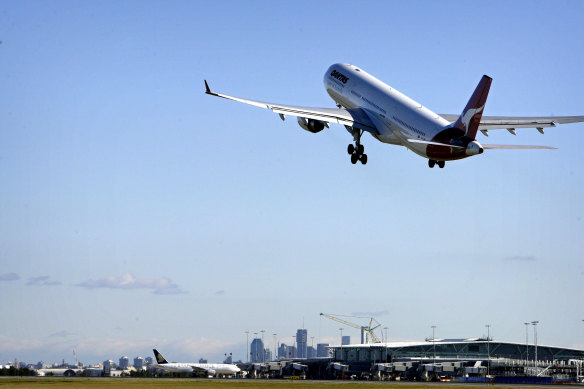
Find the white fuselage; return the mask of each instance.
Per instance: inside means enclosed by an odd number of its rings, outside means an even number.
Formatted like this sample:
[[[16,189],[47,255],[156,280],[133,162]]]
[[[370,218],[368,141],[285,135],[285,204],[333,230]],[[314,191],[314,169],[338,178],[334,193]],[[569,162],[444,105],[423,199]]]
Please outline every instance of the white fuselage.
[[[381,142],[404,146],[421,156],[428,157],[426,153],[427,145],[414,143],[407,141],[414,139],[426,141],[430,141],[441,131],[450,124],[447,120],[374,77],[356,66],[348,64],[333,64],[324,75],[324,83],[327,93],[339,104],[347,109],[356,108],[363,108],[376,114],[381,123],[374,123],[381,134],[373,136]]]
[[[240,372],[240,368],[233,364],[213,364],[191,363],[163,363],[155,365],[155,367],[171,372],[184,373],[195,373],[199,371],[206,371],[210,373],[210,375],[222,374],[223,375],[234,375]]]

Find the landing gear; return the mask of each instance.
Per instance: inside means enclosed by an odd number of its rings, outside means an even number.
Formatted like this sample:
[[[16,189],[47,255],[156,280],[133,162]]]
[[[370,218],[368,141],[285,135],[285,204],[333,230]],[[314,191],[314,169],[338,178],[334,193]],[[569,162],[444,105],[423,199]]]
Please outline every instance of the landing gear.
[[[364,152],[364,146],[360,144],[360,138],[363,132],[360,130],[354,130],[352,134],[353,134],[355,141],[355,145],[349,143],[347,150],[348,154],[351,155],[351,164],[356,164],[359,160],[364,166],[367,162],[367,156]]]
[[[440,168],[444,168],[445,166],[445,161],[438,161],[429,159],[428,161],[428,165],[431,169],[432,168],[437,164],[439,167]]]

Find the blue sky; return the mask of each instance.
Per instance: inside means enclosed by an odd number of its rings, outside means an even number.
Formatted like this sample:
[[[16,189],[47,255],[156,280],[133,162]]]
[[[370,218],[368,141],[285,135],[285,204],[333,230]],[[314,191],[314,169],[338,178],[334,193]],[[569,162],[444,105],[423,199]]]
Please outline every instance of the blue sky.
[[[483,143],[551,145],[556,151],[493,151],[431,171],[425,160],[404,149],[363,138],[369,160],[367,166],[351,165],[345,149],[352,137],[339,125],[314,135],[268,111],[203,95],[203,78],[217,91],[254,99],[309,106],[334,107],[321,82],[325,70],[335,62],[352,62],[438,113],[460,113],[483,73],[494,77],[485,115],[583,115],[583,3],[578,1],[532,2],[309,2],[20,1],[0,6],[0,263],[0,360],[72,360],[72,348],[84,363],[129,356],[149,356],[155,346],[171,360],[220,359],[226,352],[245,360],[245,333],[263,330],[288,344],[303,321],[314,341],[335,342],[339,336],[339,325],[319,318],[319,313],[375,313],[393,340],[420,340],[431,335],[430,325],[437,325],[436,337],[476,337],[484,334],[488,323],[496,340],[525,341],[524,321],[540,320],[540,344],[584,348],[584,313],[577,303],[583,294],[584,181],[581,166],[582,125],[566,125],[540,134],[535,130],[492,133]]]

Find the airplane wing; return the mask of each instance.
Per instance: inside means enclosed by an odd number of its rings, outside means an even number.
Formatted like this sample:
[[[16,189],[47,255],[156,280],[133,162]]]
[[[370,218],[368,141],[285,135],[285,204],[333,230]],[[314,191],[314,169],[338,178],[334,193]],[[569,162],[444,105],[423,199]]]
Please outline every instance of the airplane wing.
[[[537,128],[542,134],[545,127],[554,127],[558,124],[566,124],[571,123],[584,122],[584,116],[560,116],[538,117],[525,117],[503,116],[482,116],[479,127],[479,130],[488,136],[487,130],[496,129],[506,129],[513,134],[515,134],[515,128]],[[457,120],[459,115],[447,114],[439,114],[448,121],[453,122]]]
[[[327,123],[335,123],[360,129],[374,134],[379,135],[380,133],[376,127],[369,118],[366,110],[358,108],[356,109],[322,108],[318,108],[295,106],[270,103],[240,98],[211,91],[205,79],[206,94],[240,102],[271,110],[280,115],[283,121],[287,115],[317,120]]]
[[[193,368],[193,373],[205,374],[210,375],[215,375],[216,371],[212,369],[200,367],[201,366],[191,365],[192,370]]]

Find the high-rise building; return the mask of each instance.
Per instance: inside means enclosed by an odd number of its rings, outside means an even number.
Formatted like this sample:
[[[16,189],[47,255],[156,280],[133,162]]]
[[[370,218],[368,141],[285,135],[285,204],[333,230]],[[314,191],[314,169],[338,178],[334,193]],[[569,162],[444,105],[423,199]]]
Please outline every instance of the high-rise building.
[[[307,330],[305,329],[298,329],[297,332],[296,336],[297,350],[297,358],[307,358]]]
[[[118,366],[120,370],[125,370],[128,368],[129,364],[129,358],[126,356],[124,356],[119,359],[119,366]]]
[[[315,358],[316,356],[316,351],[313,346],[308,346],[307,349],[307,358]]]
[[[104,373],[107,374],[111,373],[110,372],[114,367],[114,362],[111,360],[107,360],[103,362],[104,369]]]
[[[278,359],[284,359],[288,358],[288,346],[285,344],[283,343],[279,346],[277,354]]]
[[[329,344],[327,343],[320,343],[318,344],[317,345],[317,357],[328,357],[330,356],[330,352],[328,348]]]
[[[134,357],[134,362],[133,366],[138,370],[142,370],[144,366],[144,361],[142,357],[136,357],[135,359]]]
[[[350,336],[342,336],[342,345],[349,345],[351,344],[350,340]]]
[[[253,362],[265,362],[264,357],[264,346],[263,342],[261,338],[254,338],[250,346],[250,361]]]
[[[200,358],[199,361],[199,363],[203,364],[207,364],[208,362],[208,360],[203,358]]]

